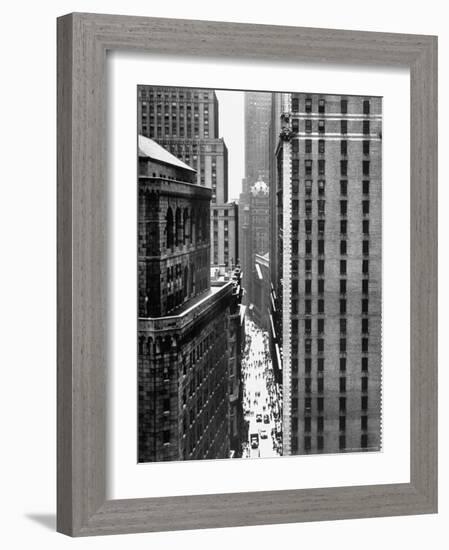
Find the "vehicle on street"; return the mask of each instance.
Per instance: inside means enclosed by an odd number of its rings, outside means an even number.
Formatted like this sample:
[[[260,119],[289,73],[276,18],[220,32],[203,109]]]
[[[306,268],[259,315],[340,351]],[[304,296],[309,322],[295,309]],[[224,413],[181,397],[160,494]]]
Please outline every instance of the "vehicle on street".
[[[256,413],[256,422],[262,422],[262,414],[258,413],[257,415]]]
[[[250,436],[251,448],[253,449],[257,449],[259,446],[259,434],[257,433],[251,433]]]
[[[268,414],[265,414],[263,418],[265,424],[269,424],[270,423],[270,419]]]
[[[268,434],[266,430],[262,430],[261,429],[260,434],[261,439],[266,439],[268,438]]]

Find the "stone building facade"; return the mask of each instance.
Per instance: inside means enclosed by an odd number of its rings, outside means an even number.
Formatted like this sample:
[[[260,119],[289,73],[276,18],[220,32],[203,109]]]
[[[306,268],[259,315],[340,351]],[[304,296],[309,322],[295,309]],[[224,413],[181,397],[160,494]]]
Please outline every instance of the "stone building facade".
[[[210,286],[210,202],[211,190],[197,185],[196,172],[152,140],[139,135],[139,169],[138,188],[139,204],[138,227],[138,306],[139,310],[138,329],[139,440],[138,449],[138,462],[228,457],[230,452],[230,422],[229,367],[230,313],[236,299],[232,282]]]
[[[284,404],[284,454],[378,450],[381,446],[381,183],[382,98],[309,94],[281,94],[281,132],[277,155],[276,203],[279,240],[278,280],[282,280],[282,369]]]

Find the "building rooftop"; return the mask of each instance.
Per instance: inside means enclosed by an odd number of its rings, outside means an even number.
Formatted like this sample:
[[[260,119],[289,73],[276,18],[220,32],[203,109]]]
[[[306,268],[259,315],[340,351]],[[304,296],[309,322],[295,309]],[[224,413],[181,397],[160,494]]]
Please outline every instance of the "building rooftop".
[[[147,157],[166,164],[173,165],[195,173],[197,171],[176,157],[153,140],[142,135],[138,135],[138,153],[140,157]]]

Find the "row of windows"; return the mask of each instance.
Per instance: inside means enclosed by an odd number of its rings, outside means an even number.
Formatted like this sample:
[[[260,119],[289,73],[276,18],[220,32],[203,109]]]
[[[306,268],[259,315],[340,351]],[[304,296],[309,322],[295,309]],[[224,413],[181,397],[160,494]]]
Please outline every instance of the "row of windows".
[[[306,375],[311,373],[312,369],[312,357],[304,357],[304,371]],[[324,373],[324,367],[325,357],[316,357],[317,366],[317,373]],[[347,364],[347,358],[343,356],[339,358],[339,368],[341,372],[346,372]],[[361,361],[361,372],[368,372],[368,356],[362,356]],[[292,359],[292,369],[294,373],[298,373],[298,363],[297,359]]]
[[[362,131],[363,135],[368,136],[370,135],[370,121],[365,119],[362,123]],[[313,131],[313,123],[312,119],[305,119],[305,133],[310,135]],[[340,133],[345,136],[348,132],[348,120],[340,120]],[[292,131],[296,133],[300,132],[300,119],[296,118],[292,118]],[[317,123],[317,129],[319,134],[326,134],[325,120],[321,119]]]
[[[312,338],[306,338],[304,342],[304,351],[307,355],[312,353]],[[317,353],[324,353],[324,338],[316,338],[316,349]],[[345,337],[339,339],[339,347],[340,353],[347,353],[347,340]],[[369,330],[368,318],[362,318],[362,334],[368,334]],[[368,352],[368,338],[362,337],[361,343],[362,347],[362,352]],[[293,343],[292,351],[295,355],[297,352],[297,342]]]
[[[300,98],[297,96],[292,96],[292,112],[300,112]],[[307,113],[312,113],[312,107],[313,105],[312,98],[305,98],[304,103],[304,111]],[[348,114],[348,99],[340,99],[340,110],[342,114]],[[318,113],[324,114],[325,112],[326,103],[325,99],[321,98],[318,101]],[[370,100],[363,100],[363,114],[368,115],[370,114]]]
[[[348,140],[340,140],[340,152],[342,156],[347,156],[348,152]],[[364,155],[368,156],[370,153],[370,140],[362,140],[362,150]],[[318,154],[325,154],[326,143],[326,139],[318,139]],[[310,139],[305,139],[304,149],[306,154],[312,154],[312,145],[313,141]],[[299,152],[299,145],[300,141],[297,139],[292,140],[292,152],[295,157]]]
[[[141,99],[142,98],[149,98],[158,99],[171,100],[196,99],[201,99],[199,98],[208,99],[212,96],[210,92],[206,91],[196,91],[182,90],[175,88],[170,89],[170,92],[152,88],[143,88],[145,87],[139,89]]]
[[[347,380],[346,376],[339,376],[339,393],[347,393]],[[308,395],[312,393],[312,378],[307,376],[304,380],[304,393]],[[368,376],[362,376],[360,380],[360,388],[363,393],[368,392]],[[316,391],[320,394],[324,392],[324,377],[320,377],[316,379]],[[346,397],[340,395],[339,399],[339,403],[340,411],[346,410]],[[296,395],[298,387],[298,382],[297,378],[292,380],[293,384],[292,393]]]

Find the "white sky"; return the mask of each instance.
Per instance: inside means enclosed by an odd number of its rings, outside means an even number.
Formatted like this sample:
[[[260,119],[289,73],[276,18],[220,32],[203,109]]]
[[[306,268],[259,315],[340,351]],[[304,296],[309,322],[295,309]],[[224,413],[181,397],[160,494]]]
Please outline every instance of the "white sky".
[[[245,172],[244,167],[244,92],[224,90],[215,90],[219,104],[219,137],[223,137],[228,149],[228,200],[237,199],[241,191],[241,182]]]

